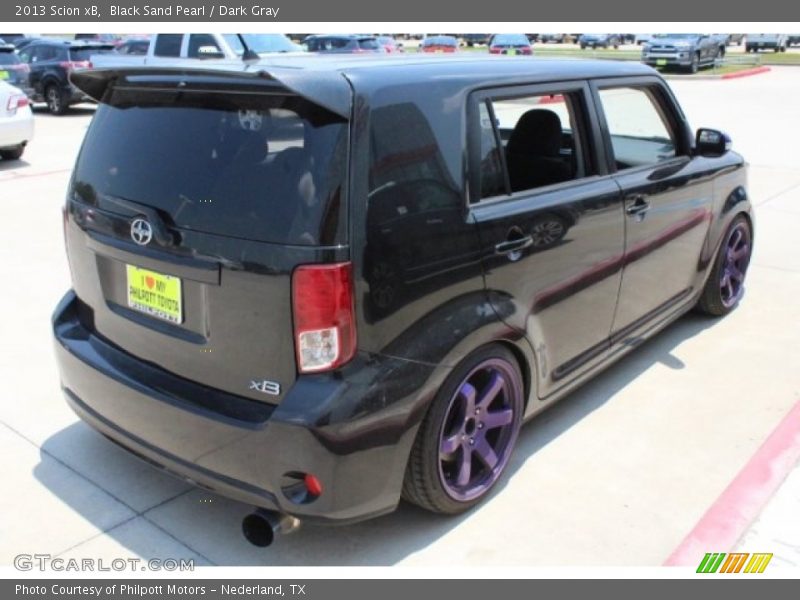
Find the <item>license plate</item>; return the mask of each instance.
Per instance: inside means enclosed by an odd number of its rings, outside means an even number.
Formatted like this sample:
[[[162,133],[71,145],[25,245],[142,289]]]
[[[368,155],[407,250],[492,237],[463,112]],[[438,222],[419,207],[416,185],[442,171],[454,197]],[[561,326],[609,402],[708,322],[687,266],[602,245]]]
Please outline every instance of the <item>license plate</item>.
[[[657,58],[656,63],[659,66],[663,66],[667,64],[667,60],[665,59],[658,59]]]
[[[158,318],[177,324],[182,322],[182,291],[180,278],[155,272],[131,265],[126,265],[127,275],[127,292],[128,306],[134,309]]]
[[[0,70],[0,80],[6,80],[10,78],[10,75],[8,71],[4,70]]]
[[[511,49],[507,51],[508,55],[516,55],[517,53],[518,52],[514,49]]]

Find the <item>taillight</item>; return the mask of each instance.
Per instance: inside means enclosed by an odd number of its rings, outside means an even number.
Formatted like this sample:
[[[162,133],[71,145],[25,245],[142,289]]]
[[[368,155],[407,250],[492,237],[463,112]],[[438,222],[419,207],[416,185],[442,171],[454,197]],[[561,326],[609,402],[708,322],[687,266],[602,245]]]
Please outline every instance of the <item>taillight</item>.
[[[21,108],[29,105],[29,100],[26,95],[18,94],[13,94],[8,98],[6,110],[11,113],[15,113],[18,108]]]
[[[346,363],[354,356],[356,348],[356,332],[353,297],[352,265],[348,262],[328,265],[305,265],[297,268],[292,275],[292,294],[295,346],[299,371],[308,373],[334,369]]]
[[[85,68],[92,68],[92,63],[87,60],[83,61],[63,61],[58,64],[68,71],[76,69]]]

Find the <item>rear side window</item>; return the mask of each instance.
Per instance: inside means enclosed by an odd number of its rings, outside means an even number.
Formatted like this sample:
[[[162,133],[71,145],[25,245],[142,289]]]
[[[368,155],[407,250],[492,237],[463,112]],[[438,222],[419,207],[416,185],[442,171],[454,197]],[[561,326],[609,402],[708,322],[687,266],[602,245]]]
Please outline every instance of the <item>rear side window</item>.
[[[474,160],[473,169],[479,181],[472,181],[481,192],[476,200],[522,192],[579,179],[594,172],[585,152],[588,137],[581,117],[584,113],[583,92],[570,91],[508,97],[500,96],[481,99],[478,103],[472,125],[475,129],[472,139]]]
[[[657,163],[674,158],[676,154],[676,136],[656,99],[645,88],[622,87],[600,90],[599,94],[609,133],[616,163],[618,169],[623,169]]]
[[[179,57],[182,43],[183,34],[159,34],[156,39],[154,53],[156,56],[167,57]]]
[[[348,126],[344,120],[298,97],[242,94],[238,96],[194,92],[179,100],[172,93],[117,91],[96,112],[75,169],[73,192],[77,200],[114,211],[113,203],[104,204],[103,197],[110,195],[157,208],[167,222],[180,228],[267,242],[307,245],[327,245],[343,242],[345,227],[344,193]]]
[[[376,50],[381,48],[375,39],[358,39],[358,45],[360,49],[369,50]]]

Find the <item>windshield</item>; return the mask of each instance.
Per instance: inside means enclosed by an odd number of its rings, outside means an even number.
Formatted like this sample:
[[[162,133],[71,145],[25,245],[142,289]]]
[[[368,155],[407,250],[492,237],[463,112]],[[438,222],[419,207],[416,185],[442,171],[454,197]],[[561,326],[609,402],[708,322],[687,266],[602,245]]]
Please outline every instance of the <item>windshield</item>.
[[[223,36],[232,49],[238,54],[243,54],[244,50],[240,37],[243,38],[249,49],[259,54],[266,53],[291,52],[302,51],[302,47],[292,42],[289,38],[282,34],[224,34]]]
[[[344,120],[298,97],[271,95],[228,95],[194,92],[178,99],[174,93],[115,90],[108,104],[99,105],[76,165],[72,191],[77,200],[113,211],[114,202],[103,202],[107,195],[157,208],[168,222],[179,228],[259,241],[305,245],[326,245],[341,243],[345,230],[343,201],[348,126]]]
[[[527,37],[521,34],[516,35],[514,34],[497,34],[492,40],[492,45],[529,45],[529,41]]]

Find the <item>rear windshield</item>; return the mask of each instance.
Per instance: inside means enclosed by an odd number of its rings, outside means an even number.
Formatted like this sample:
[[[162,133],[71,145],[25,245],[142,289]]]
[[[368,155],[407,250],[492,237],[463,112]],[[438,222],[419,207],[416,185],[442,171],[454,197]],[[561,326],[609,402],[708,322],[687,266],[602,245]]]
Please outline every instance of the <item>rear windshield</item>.
[[[77,49],[73,48],[70,49],[70,60],[78,62],[83,61],[89,61],[91,56],[93,55],[110,53],[113,49],[113,47],[105,46],[95,46],[93,47],[89,47]]]
[[[180,228],[259,241],[303,245],[331,245],[345,242],[344,192],[348,128],[345,120],[299,97],[280,95],[233,94],[149,92],[117,90],[99,107],[88,132],[72,179],[75,199],[116,212],[115,204],[102,201],[108,195],[155,207],[168,224]]]
[[[16,54],[12,52],[8,52],[0,51],[0,65],[9,65],[18,64],[21,62],[19,58]]]
[[[372,38],[366,39],[359,39],[358,44],[361,49],[370,50],[374,50],[381,49],[376,39]]]
[[[529,45],[530,43],[527,37],[523,35],[507,34],[497,34],[492,40],[492,45]]]

